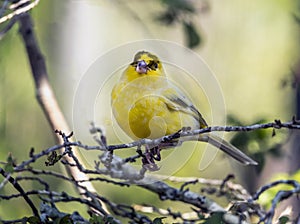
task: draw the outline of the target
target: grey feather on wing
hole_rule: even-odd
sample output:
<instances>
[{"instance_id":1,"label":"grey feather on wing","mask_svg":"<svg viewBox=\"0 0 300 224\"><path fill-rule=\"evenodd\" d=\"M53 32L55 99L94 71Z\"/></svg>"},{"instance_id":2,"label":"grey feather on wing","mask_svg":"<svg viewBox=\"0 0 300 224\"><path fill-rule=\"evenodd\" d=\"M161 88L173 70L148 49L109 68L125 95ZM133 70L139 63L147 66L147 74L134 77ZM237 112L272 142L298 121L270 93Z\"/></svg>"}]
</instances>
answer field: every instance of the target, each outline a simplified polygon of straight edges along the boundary
<instances>
[{"instance_id":1,"label":"grey feather on wing","mask_svg":"<svg viewBox=\"0 0 300 224\"><path fill-rule=\"evenodd\" d=\"M181 111L185 113L189 114L195 118L197 120L198 120L201 127L206 126L208 125L200 113L194 106L192 103L187 100L184 96L180 98L175 95L171 95L173 96L167 98L167 106L171 109Z\"/></svg>"}]
</instances>

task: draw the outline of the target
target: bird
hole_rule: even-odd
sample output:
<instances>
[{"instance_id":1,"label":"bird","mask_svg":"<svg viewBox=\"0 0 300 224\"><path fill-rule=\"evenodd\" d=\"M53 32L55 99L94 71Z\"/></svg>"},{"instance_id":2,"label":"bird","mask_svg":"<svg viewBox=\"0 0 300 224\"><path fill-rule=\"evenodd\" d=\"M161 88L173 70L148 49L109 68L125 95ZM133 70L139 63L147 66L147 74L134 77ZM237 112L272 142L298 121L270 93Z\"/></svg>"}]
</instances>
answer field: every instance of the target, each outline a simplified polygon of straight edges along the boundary
<instances>
[{"instance_id":1,"label":"bird","mask_svg":"<svg viewBox=\"0 0 300 224\"><path fill-rule=\"evenodd\" d=\"M114 117L118 124L125 133L134 140L144 139L145 138L154 139L173 134L187 127L192 130L206 128L209 126L197 108L193 104L191 100L187 97L179 87L174 85L168 78L161 61L156 55L147 51L143 50L136 53L132 62L127 67L113 88L111 94L111 106ZM204 133L197 136L197 141L207 142L218 148L242 164L247 165L257 165L257 162L252 159L234 146L220 137L211 133Z\"/></svg>"}]
</instances>

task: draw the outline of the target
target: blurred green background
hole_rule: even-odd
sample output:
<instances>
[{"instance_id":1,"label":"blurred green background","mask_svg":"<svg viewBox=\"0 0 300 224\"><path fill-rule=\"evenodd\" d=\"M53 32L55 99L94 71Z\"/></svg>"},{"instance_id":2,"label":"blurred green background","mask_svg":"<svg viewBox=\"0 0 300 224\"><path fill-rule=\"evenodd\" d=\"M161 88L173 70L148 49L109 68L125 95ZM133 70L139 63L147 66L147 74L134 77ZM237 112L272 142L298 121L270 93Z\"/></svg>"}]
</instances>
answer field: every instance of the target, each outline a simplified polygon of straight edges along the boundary
<instances>
[{"instance_id":1,"label":"blurred green background","mask_svg":"<svg viewBox=\"0 0 300 224\"><path fill-rule=\"evenodd\" d=\"M227 113L239 119L245 124L250 124L261 118L271 122L275 119L290 120L295 112L295 91L290 84L283 87L283 83L290 83L293 79L291 72L299 61L299 25L295 20L299 7L296 1L285 0L256 0L240 1L236 0L216 1L188 1L195 7L193 12L181 15L180 19L168 25L159 20L170 6L170 1L130 1L120 0L110 1L42 0L31 12L40 46L46 59L50 80L62 109L71 127L73 99L82 76L93 61L111 49L129 42L146 39L159 39L171 41L186 46L191 45L194 51L203 58L216 76L223 91ZM0 41L0 157L3 162L11 152L18 162L27 159L30 148L34 147L38 152L54 144L53 133L35 99L35 92L26 53L18 31L18 25L17 25ZM212 178L224 178L227 173L235 172L238 168L230 165L229 161L220 154L214 164L204 171L198 171L200 152L197 151L187 164L176 174L183 176L194 176ZM105 184L106 188L101 186L101 193L116 202L137 203L157 203L158 198L136 187L130 189L120 188ZM7 219L28 215L28 207L14 199L12 202L0 201L0 218ZM52 181L56 190L66 190L66 185ZM110 143L117 143L115 136L107 136ZM104 120L102 125L106 128L110 129L110 122ZM93 142L91 139L79 139L84 142ZM59 171L62 167L57 166L51 169ZM1 193L6 193L12 189L6 188ZM73 208L62 204L63 209ZM87 131L89 127L89 121L86 121ZM27 188L33 186L27 183ZM80 213L85 213L83 207ZM170 204L166 202L165 208ZM176 209L181 209L180 204Z\"/></svg>"}]
</instances>

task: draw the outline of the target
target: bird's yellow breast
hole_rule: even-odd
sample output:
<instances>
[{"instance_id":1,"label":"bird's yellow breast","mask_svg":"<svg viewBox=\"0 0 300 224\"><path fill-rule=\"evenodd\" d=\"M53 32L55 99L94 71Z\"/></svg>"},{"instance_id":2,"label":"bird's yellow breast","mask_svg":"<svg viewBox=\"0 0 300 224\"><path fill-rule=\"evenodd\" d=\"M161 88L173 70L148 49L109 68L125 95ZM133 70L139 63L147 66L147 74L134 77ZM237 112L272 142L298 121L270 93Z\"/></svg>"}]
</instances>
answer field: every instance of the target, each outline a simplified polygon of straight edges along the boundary
<instances>
[{"instance_id":1,"label":"bird's yellow breast","mask_svg":"<svg viewBox=\"0 0 300 224\"><path fill-rule=\"evenodd\" d=\"M129 125L131 130L136 137L141 138L156 138L161 137L165 135L173 133L181 129L180 115L178 111L170 110L164 102L164 98L154 95L149 95L135 102L131 108L129 112Z\"/></svg>"},{"instance_id":2,"label":"bird's yellow breast","mask_svg":"<svg viewBox=\"0 0 300 224\"><path fill-rule=\"evenodd\" d=\"M144 76L129 82L119 82L114 88L112 92L112 102L113 114L119 125L132 139L147 138L158 138L178 131L183 127L187 127L198 128L200 123L191 116L168 106L167 99L163 94L168 91L169 86L168 81L165 77L154 77Z\"/></svg>"}]
</instances>

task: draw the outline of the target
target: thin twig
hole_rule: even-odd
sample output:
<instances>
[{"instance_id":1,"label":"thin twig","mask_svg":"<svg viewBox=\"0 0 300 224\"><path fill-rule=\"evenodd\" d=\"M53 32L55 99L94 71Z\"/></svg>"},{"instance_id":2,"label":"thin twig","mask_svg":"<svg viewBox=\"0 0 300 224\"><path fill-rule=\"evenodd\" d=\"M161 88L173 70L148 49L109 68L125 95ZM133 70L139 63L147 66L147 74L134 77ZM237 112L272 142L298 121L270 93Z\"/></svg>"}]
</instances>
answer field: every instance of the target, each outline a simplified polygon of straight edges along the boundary
<instances>
[{"instance_id":1,"label":"thin twig","mask_svg":"<svg viewBox=\"0 0 300 224\"><path fill-rule=\"evenodd\" d=\"M265 222L263 223L270 224L271 224L274 216L276 207L279 202L284 200L294 195L296 195L300 193L300 183L295 180L280 180L273 182L262 187L257 191L249 201L250 203L253 201L258 199L262 193L263 193L267 190L281 184L289 185L295 188L291 190L282 190L278 191L275 197L272 201L272 205L269 211L260 219L260 223Z\"/></svg>"},{"instance_id":2,"label":"thin twig","mask_svg":"<svg viewBox=\"0 0 300 224\"><path fill-rule=\"evenodd\" d=\"M4 1L0 9L0 18L1 18L5 11L8 5L9 1L10 0L4 0Z\"/></svg>"},{"instance_id":3,"label":"thin twig","mask_svg":"<svg viewBox=\"0 0 300 224\"><path fill-rule=\"evenodd\" d=\"M20 194L24 199L27 203L31 209L33 213L36 217L39 217L39 214L37 209L31 200L28 196L27 194L15 179L12 177L1 168L0 169L0 173L4 178L8 177L8 181L12 184L15 189L20 192Z\"/></svg>"},{"instance_id":4,"label":"thin twig","mask_svg":"<svg viewBox=\"0 0 300 224\"><path fill-rule=\"evenodd\" d=\"M8 31L12 28L17 21L17 18L19 17L16 16L12 18L0 32L0 40L5 36Z\"/></svg>"},{"instance_id":5,"label":"thin twig","mask_svg":"<svg viewBox=\"0 0 300 224\"><path fill-rule=\"evenodd\" d=\"M18 15L20 15L27 12L32 9L36 6L37 6L40 0L34 0L36 1L29 3L31 4L26 4L26 5L20 8L16 9L12 12L7 15L4 16L0 18L0 24L8 20L9 20Z\"/></svg>"}]
</instances>

